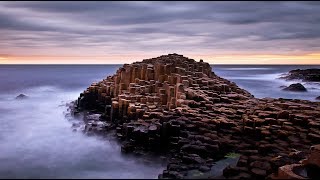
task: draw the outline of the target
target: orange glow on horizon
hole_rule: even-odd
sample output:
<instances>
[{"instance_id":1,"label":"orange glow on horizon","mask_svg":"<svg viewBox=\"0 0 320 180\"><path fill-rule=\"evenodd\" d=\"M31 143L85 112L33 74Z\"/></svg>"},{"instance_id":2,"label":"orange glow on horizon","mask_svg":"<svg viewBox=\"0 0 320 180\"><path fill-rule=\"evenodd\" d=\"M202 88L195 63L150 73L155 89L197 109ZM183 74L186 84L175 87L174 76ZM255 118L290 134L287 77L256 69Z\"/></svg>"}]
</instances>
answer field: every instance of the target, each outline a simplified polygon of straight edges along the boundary
<instances>
[{"instance_id":1,"label":"orange glow on horizon","mask_svg":"<svg viewBox=\"0 0 320 180\"><path fill-rule=\"evenodd\" d=\"M320 53L309 53L311 54L293 55L285 55L263 54L250 54L252 55L244 54L220 55L200 55L196 57L199 59L203 59L203 60L208 62L211 64L320 64Z\"/></svg>"},{"instance_id":2,"label":"orange glow on horizon","mask_svg":"<svg viewBox=\"0 0 320 180\"><path fill-rule=\"evenodd\" d=\"M0 57L0 64L2 64L8 61L6 60L9 58L4 57Z\"/></svg>"},{"instance_id":3,"label":"orange glow on horizon","mask_svg":"<svg viewBox=\"0 0 320 180\"><path fill-rule=\"evenodd\" d=\"M320 64L320 53L314 53L295 55L288 55L266 54L226 54L215 55L205 54L189 54L185 53L184 56L194 59L198 61L201 59L211 64ZM150 53L145 55L133 54L122 54L103 56L40 56L36 55L32 56L14 56L0 57L0 64L121 64L130 63L141 60L156 57L161 55L155 55Z\"/></svg>"}]
</instances>

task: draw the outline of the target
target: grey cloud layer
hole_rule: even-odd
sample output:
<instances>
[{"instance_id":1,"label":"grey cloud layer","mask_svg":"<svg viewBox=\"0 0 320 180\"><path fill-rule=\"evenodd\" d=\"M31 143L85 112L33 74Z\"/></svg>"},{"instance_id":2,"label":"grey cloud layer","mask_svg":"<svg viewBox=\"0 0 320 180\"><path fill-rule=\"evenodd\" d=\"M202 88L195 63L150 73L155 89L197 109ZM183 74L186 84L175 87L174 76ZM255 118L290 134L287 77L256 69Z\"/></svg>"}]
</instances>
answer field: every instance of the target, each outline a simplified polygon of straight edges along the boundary
<instances>
[{"instance_id":1,"label":"grey cloud layer","mask_svg":"<svg viewBox=\"0 0 320 180\"><path fill-rule=\"evenodd\" d=\"M21 53L36 53L45 48L59 48L76 53L77 48L87 48L87 53L106 54L110 51L120 52L127 51L137 52L169 50L182 52L196 49L200 52L214 52L219 50L234 51L260 51L267 50L271 52L281 52L290 50L301 51L320 51L319 43L320 35L320 3L316 2L140 2L80 2L69 2L0 2L0 53L6 54L19 49Z\"/></svg>"}]
</instances>

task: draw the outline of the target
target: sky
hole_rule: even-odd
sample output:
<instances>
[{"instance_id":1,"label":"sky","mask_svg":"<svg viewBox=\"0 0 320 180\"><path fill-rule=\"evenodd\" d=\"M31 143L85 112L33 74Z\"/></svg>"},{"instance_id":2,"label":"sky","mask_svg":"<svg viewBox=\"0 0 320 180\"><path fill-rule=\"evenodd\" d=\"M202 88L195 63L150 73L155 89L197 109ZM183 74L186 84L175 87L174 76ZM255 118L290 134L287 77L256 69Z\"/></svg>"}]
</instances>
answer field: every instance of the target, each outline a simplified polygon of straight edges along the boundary
<instances>
[{"instance_id":1,"label":"sky","mask_svg":"<svg viewBox=\"0 0 320 180\"><path fill-rule=\"evenodd\" d=\"M108 1L69 1L57 2L41 1L22 1L18 2L0 1L0 64L119 64L128 63L171 53L177 53L196 60L202 59L211 64L320 64L320 2L288 1L269 2L257 1L253 2L237 1L204 1L200 2L184 1L169 2L163 1L120 1L116 2Z\"/></svg>"}]
</instances>

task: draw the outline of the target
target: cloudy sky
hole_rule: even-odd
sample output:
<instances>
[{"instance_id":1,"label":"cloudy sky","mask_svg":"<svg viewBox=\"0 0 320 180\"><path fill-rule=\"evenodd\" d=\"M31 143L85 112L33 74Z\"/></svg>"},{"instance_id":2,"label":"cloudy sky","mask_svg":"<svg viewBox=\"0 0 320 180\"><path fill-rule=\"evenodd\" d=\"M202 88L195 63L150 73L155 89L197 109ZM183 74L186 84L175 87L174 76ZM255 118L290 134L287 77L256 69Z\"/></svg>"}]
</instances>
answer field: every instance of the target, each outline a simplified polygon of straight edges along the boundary
<instances>
[{"instance_id":1,"label":"cloudy sky","mask_svg":"<svg viewBox=\"0 0 320 180\"><path fill-rule=\"evenodd\" d=\"M32 63L82 63L121 64L159 56L170 53L178 53L197 60L201 58L210 63L215 64L320 64L320 2L234 2L185 2L181 1L173 2L145 2L141 1L133 2L105 2L101 1L93 2L80 1L76 2L49 2L43 1L17 2L1 1L0 6L0 63L4 64L21 63L25 64Z\"/></svg>"}]
</instances>

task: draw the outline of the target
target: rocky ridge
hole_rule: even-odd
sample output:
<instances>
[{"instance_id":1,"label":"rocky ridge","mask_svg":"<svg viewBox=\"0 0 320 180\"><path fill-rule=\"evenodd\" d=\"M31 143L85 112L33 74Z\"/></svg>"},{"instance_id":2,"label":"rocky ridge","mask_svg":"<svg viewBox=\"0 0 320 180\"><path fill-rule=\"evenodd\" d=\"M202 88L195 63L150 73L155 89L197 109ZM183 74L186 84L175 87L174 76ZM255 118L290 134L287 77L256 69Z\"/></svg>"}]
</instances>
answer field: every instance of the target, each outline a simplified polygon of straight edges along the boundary
<instances>
[{"instance_id":1,"label":"rocky ridge","mask_svg":"<svg viewBox=\"0 0 320 180\"><path fill-rule=\"evenodd\" d=\"M300 80L312 82L320 82L320 69L313 68L315 69L297 69L289 71L289 73L284 75L284 76L280 78L282 78L288 80Z\"/></svg>"},{"instance_id":2,"label":"rocky ridge","mask_svg":"<svg viewBox=\"0 0 320 180\"><path fill-rule=\"evenodd\" d=\"M130 64L126 64L118 70L115 75L107 77L100 82L94 83L83 92L75 103L73 111L75 115L84 110L103 114L97 118L103 122L105 126L98 126L103 132L107 129L115 129L116 135L122 142L122 152L131 152L141 149L146 151L167 152L171 155L166 169L158 178L185 178L189 170L197 170L201 172L209 171L215 160L222 157L229 152L233 152L241 154L240 158L236 166L229 166L222 172L225 178L274 178L280 166L297 163L308 156L311 145L320 143L320 102L313 102L305 100L291 99L255 98L247 91L240 88L235 84L214 74L209 64L202 61L198 62L178 54L171 54L149 59ZM97 127L97 123L87 123L86 130Z\"/></svg>"}]
</instances>

